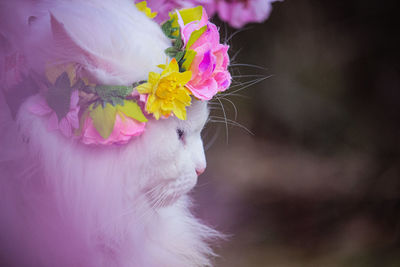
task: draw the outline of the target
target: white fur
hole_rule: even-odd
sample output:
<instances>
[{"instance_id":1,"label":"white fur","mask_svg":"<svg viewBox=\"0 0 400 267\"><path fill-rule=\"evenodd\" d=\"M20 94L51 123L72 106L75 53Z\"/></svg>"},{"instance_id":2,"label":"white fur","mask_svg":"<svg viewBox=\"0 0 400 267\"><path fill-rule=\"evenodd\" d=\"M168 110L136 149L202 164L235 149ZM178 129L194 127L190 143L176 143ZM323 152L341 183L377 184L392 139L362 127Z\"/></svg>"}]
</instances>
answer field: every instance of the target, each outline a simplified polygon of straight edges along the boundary
<instances>
[{"instance_id":1,"label":"white fur","mask_svg":"<svg viewBox=\"0 0 400 267\"><path fill-rule=\"evenodd\" d=\"M16 150L24 150L23 155L4 163L0 159L0 263L5 261L10 266L68 267L72 266L93 267L109 266L152 267L209 266L212 252L207 243L219 234L202 224L190 214L190 199L186 194L195 186L197 179L196 170L205 169L205 160L200 133L209 115L206 102L195 101L188 110L188 120L181 121L173 117L163 120L150 120L143 135L122 146L102 147L86 146L75 140L66 138L58 132L49 132L46 127L46 119L30 113L27 108L34 95L20 109L18 116L18 133L13 137L24 140L23 144L17 143ZM42 74L44 61L51 59L62 61L75 60L99 82L125 84L147 78L148 72L156 70L156 64L165 63L166 57L163 51L169 44L156 24L137 11L132 2L127 0L109 1L92 0L82 1L61 1L39 2L29 7L38 19L26 31L30 32L19 49L27 54L29 68ZM178 139L177 128L185 132L183 140ZM18 19L25 18L31 13L26 9Z\"/></svg>"}]
</instances>

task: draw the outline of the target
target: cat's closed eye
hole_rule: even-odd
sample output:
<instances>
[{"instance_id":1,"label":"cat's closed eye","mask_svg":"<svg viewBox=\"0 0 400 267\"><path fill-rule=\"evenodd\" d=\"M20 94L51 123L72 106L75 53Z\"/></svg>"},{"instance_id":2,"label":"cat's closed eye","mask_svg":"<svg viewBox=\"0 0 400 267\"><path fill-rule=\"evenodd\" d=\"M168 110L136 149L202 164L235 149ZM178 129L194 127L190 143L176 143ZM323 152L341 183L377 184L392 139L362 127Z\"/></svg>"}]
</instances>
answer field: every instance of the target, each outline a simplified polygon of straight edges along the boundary
<instances>
[{"instance_id":1,"label":"cat's closed eye","mask_svg":"<svg viewBox=\"0 0 400 267\"><path fill-rule=\"evenodd\" d=\"M184 137L184 133L185 134L183 130L178 128L176 132L177 132L178 139L183 141Z\"/></svg>"}]
</instances>

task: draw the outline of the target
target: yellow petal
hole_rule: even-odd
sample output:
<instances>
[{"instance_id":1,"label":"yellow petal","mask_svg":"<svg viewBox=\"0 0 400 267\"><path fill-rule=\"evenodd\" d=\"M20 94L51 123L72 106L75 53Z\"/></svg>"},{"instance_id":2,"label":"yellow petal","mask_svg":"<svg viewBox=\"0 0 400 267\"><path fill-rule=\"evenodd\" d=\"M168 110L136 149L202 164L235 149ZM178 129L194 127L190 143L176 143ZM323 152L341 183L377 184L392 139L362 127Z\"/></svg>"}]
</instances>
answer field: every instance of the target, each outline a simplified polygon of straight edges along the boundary
<instances>
[{"instance_id":1,"label":"yellow petal","mask_svg":"<svg viewBox=\"0 0 400 267\"><path fill-rule=\"evenodd\" d=\"M70 81L70 85L73 86L76 82L76 72L75 65L71 63L69 64L65 64L53 65L47 64L46 67L45 74L48 80L53 84L54 84L57 79L62 73L66 72L68 75Z\"/></svg>"},{"instance_id":2,"label":"yellow petal","mask_svg":"<svg viewBox=\"0 0 400 267\"><path fill-rule=\"evenodd\" d=\"M161 116L160 110L155 110L153 113L153 114L157 121Z\"/></svg>"},{"instance_id":3,"label":"yellow petal","mask_svg":"<svg viewBox=\"0 0 400 267\"><path fill-rule=\"evenodd\" d=\"M154 113L159 110L161 106L161 102L155 97L153 96L155 95L150 95L147 102L146 108L150 113Z\"/></svg>"},{"instance_id":4,"label":"yellow petal","mask_svg":"<svg viewBox=\"0 0 400 267\"><path fill-rule=\"evenodd\" d=\"M162 76L166 76L170 74L175 72L179 72L179 66L176 60L176 58L173 58L165 69L162 73Z\"/></svg>"},{"instance_id":5,"label":"yellow petal","mask_svg":"<svg viewBox=\"0 0 400 267\"><path fill-rule=\"evenodd\" d=\"M169 101L163 101L161 104L161 108L166 111L171 111L174 107L173 103Z\"/></svg>"},{"instance_id":6,"label":"yellow petal","mask_svg":"<svg viewBox=\"0 0 400 267\"><path fill-rule=\"evenodd\" d=\"M136 87L136 90L141 94L146 94L151 93L153 89L153 85L149 83L146 83L142 84Z\"/></svg>"},{"instance_id":7,"label":"yellow petal","mask_svg":"<svg viewBox=\"0 0 400 267\"><path fill-rule=\"evenodd\" d=\"M147 99L146 105L146 109L149 113L150 112L150 108L151 108L153 104L156 99L156 97L152 94L150 94Z\"/></svg>"},{"instance_id":8,"label":"yellow petal","mask_svg":"<svg viewBox=\"0 0 400 267\"><path fill-rule=\"evenodd\" d=\"M189 70L193 61L193 60L197 53L193 50L189 49L187 49L185 53L184 60L182 66L185 70Z\"/></svg>"},{"instance_id":9,"label":"yellow petal","mask_svg":"<svg viewBox=\"0 0 400 267\"><path fill-rule=\"evenodd\" d=\"M87 77L82 77L84 78L81 78L85 85L88 86L94 87L97 85L95 83L91 83Z\"/></svg>"},{"instance_id":10,"label":"yellow petal","mask_svg":"<svg viewBox=\"0 0 400 267\"><path fill-rule=\"evenodd\" d=\"M152 12L150 8L147 7L147 2L145 1L143 1L136 4L137 9L143 13L148 17L152 19L157 15L157 12Z\"/></svg>"},{"instance_id":11,"label":"yellow petal","mask_svg":"<svg viewBox=\"0 0 400 267\"><path fill-rule=\"evenodd\" d=\"M184 88L181 89L183 90L179 90L176 95L176 99L178 100L186 106L189 106L191 103L191 98L188 91Z\"/></svg>"},{"instance_id":12,"label":"yellow petal","mask_svg":"<svg viewBox=\"0 0 400 267\"><path fill-rule=\"evenodd\" d=\"M159 73L151 72L149 74L148 82L154 85L156 85L158 82L160 78L161 77Z\"/></svg>"},{"instance_id":13,"label":"yellow petal","mask_svg":"<svg viewBox=\"0 0 400 267\"><path fill-rule=\"evenodd\" d=\"M128 117L129 117L136 120L136 121L143 122L147 122L147 118L144 115L140 107L136 102L128 100L124 100L124 104L122 105L116 105L117 111L120 112L121 112Z\"/></svg>"},{"instance_id":14,"label":"yellow petal","mask_svg":"<svg viewBox=\"0 0 400 267\"><path fill-rule=\"evenodd\" d=\"M203 10L202 6L198 6L196 7L179 10L180 15L185 25L193 21L199 21L201 18L203 14ZM174 19L174 21L172 25L173 27L177 27L178 25L177 20L178 22L178 17L175 11L174 13L170 14L170 18L173 19ZM176 21L176 26L175 24Z\"/></svg>"},{"instance_id":15,"label":"yellow petal","mask_svg":"<svg viewBox=\"0 0 400 267\"><path fill-rule=\"evenodd\" d=\"M185 106L178 102L176 102L173 111L177 118L181 119L182 120L186 120L186 110Z\"/></svg>"},{"instance_id":16,"label":"yellow petal","mask_svg":"<svg viewBox=\"0 0 400 267\"><path fill-rule=\"evenodd\" d=\"M70 80L70 85L73 86L76 82L76 70L74 64L68 64L66 68L66 71Z\"/></svg>"},{"instance_id":17,"label":"yellow petal","mask_svg":"<svg viewBox=\"0 0 400 267\"><path fill-rule=\"evenodd\" d=\"M162 111L162 115L166 118L167 118L171 115L172 111L170 110L166 111Z\"/></svg>"},{"instance_id":18,"label":"yellow petal","mask_svg":"<svg viewBox=\"0 0 400 267\"><path fill-rule=\"evenodd\" d=\"M117 113L119 117L120 117L123 124L125 124L127 119L126 118L124 114L125 113L123 113L119 110L117 108Z\"/></svg>"},{"instance_id":19,"label":"yellow petal","mask_svg":"<svg viewBox=\"0 0 400 267\"><path fill-rule=\"evenodd\" d=\"M188 42L187 40L186 48L191 48L191 47L202 35L207 29L207 25L205 26L204 26L198 30L193 31L189 38Z\"/></svg>"},{"instance_id":20,"label":"yellow petal","mask_svg":"<svg viewBox=\"0 0 400 267\"><path fill-rule=\"evenodd\" d=\"M98 105L96 106L98 107L94 108L93 103L90 107L90 117L92 118L93 124L99 134L105 139L107 139L111 134L114 128L115 121L117 110L115 107L108 103L107 103L103 109L103 105Z\"/></svg>"},{"instance_id":21,"label":"yellow petal","mask_svg":"<svg viewBox=\"0 0 400 267\"><path fill-rule=\"evenodd\" d=\"M186 71L182 73L179 73L177 79L178 79L178 83L182 85L186 85L190 80L192 76L192 72L190 71Z\"/></svg>"}]
</instances>

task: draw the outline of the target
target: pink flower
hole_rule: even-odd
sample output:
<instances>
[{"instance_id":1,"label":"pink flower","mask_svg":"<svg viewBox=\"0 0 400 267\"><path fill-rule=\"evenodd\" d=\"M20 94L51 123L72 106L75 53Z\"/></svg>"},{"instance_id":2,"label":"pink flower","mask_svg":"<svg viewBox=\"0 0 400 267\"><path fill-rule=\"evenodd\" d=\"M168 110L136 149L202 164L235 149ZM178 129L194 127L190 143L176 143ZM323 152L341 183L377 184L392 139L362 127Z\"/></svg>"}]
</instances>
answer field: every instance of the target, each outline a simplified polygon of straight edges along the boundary
<instances>
[{"instance_id":1,"label":"pink flower","mask_svg":"<svg viewBox=\"0 0 400 267\"><path fill-rule=\"evenodd\" d=\"M48 105L45 98L42 96L36 96L32 105L28 109L34 114L41 116L49 115L49 119L47 124L47 128L52 131L60 130L63 135L67 137L71 137L74 129L79 129L79 117L78 119L79 108L78 104L79 100L79 94L77 90L72 92L70 100L70 109L64 118L58 119L57 115Z\"/></svg>"},{"instance_id":2,"label":"pink flower","mask_svg":"<svg viewBox=\"0 0 400 267\"><path fill-rule=\"evenodd\" d=\"M232 27L239 28L243 27L246 24L252 22L256 22L260 23L266 20L269 16L272 9L271 3L279 0L236 0L232 1L222 0L219 1L217 0L215 4L218 11L217 11L220 18L224 21L228 22Z\"/></svg>"},{"instance_id":3,"label":"pink flower","mask_svg":"<svg viewBox=\"0 0 400 267\"><path fill-rule=\"evenodd\" d=\"M84 144L91 145L107 145L118 144L116 145L126 144L132 137L141 135L145 129L145 123L141 123L134 120L120 113L116 115L116 118L113 131L109 137L105 139L100 135L96 129L93 124L92 118L89 115L86 119L83 127L81 140Z\"/></svg>"},{"instance_id":4,"label":"pink flower","mask_svg":"<svg viewBox=\"0 0 400 267\"><path fill-rule=\"evenodd\" d=\"M225 90L230 86L231 80L231 75L227 69L229 64L229 57L227 52L229 47L230 46L219 44L220 37L217 27L212 23L208 21L208 16L203 8L203 15L200 21L194 21L184 25L181 19L178 21L180 25L182 35L185 45L194 31L200 29L206 25L207 27L206 31L194 43L189 49L195 50L196 54L189 70L192 71L192 78L186 86L197 98L204 100L209 100L217 93Z\"/></svg>"},{"instance_id":5,"label":"pink flower","mask_svg":"<svg viewBox=\"0 0 400 267\"><path fill-rule=\"evenodd\" d=\"M228 22L233 28L242 28L245 24L253 22L263 22L268 18L272 9L271 3L283 0L147 0L148 6L154 11L159 12L155 19L159 24L169 19L168 14L177 9L196 7L200 5L204 7L209 15L212 16L217 12L221 20ZM135 0L137 3L143 0Z\"/></svg>"},{"instance_id":6,"label":"pink flower","mask_svg":"<svg viewBox=\"0 0 400 267\"><path fill-rule=\"evenodd\" d=\"M151 8L152 12L153 11L159 12L158 13L154 20L159 23L161 23L169 19L169 13L177 9L196 7L196 6L200 5L204 6L207 10L209 14L215 13L210 11L214 9L215 3L214 5L215 0L147 0L147 6ZM136 3L143 0L135 0Z\"/></svg>"}]
</instances>

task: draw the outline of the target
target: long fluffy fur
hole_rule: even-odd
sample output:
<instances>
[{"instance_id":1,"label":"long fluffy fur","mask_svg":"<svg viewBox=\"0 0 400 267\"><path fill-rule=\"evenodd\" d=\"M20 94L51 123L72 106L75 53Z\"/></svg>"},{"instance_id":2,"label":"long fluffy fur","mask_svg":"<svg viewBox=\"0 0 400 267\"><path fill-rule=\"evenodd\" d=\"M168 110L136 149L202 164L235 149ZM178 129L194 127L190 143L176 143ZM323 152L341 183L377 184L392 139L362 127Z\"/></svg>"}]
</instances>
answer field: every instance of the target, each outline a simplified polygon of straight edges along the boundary
<instances>
[{"instance_id":1,"label":"long fluffy fur","mask_svg":"<svg viewBox=\"0 0 400 267\"><path fill-rule=\"evenodd\" d=\"M115 147L87 147L72 139L64 138L60 133L47 131L45 120L30 113L28 107L34 96L20 108L16 125L7 116L1 121L2 147L0 158L0 262L5 261L8 266L81 266L85 267L100 266L154 267L159 266L210 266L209 256L213 254L207 242L219 236L217 232L205 226L190 214L190 199L187 194L197 181L196 169L206 167L200 134L209 113L205 103L194 103L188 113L188 120L183 122L173 118L149 122L145 133L125 146ZM94 0L80 1L26 1L3 2L1 8L21 7L14 19L24 34L13 33L17 30L9 23L2 23L0 31L26 55L28 68L42 74L46 61L54 59L61 61L74 60L91 73L99 82L125 84L147 78L148 71L155 70L156 65L165 62L164 50L168 45L158 26L136 10L132 2L127 0L103 1ZM185 130L186 144L182 144L176 135L177 128ZM30 16L36 16L32 25L23 24ZM10 149L11 140L14 147Z\"/></svg>"}]
</instances>

